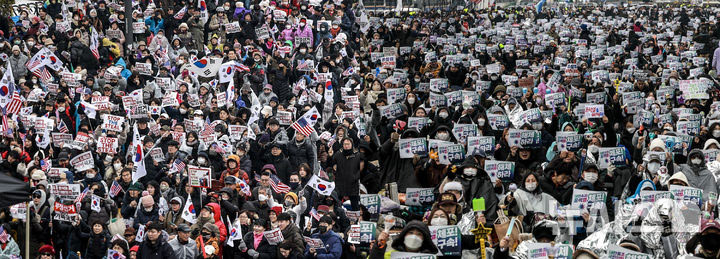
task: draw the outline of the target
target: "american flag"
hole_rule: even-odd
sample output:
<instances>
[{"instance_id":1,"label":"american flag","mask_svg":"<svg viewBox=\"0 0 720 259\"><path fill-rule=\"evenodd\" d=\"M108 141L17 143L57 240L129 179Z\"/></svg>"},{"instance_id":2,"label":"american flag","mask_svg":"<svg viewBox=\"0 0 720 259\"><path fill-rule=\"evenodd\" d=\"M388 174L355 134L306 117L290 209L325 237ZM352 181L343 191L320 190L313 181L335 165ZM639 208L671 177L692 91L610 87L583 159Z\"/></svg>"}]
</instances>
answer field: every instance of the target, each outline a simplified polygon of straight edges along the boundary
<instances>
[{"instance_id":1,"label":"american flag","mask_svg":"<svg viewBox=\"0 0 720 259\"><path fill-rule=\"evenodd\" d=\"M58 126L58 130L62 133L68 133L69 131L68 127L66 125L63 120L60 120L60 122Z\"/></svg>"},{"instance_id":2,"label":"american flag","mask_svg":"<svg viewBox=\"0 0 720 259\"><path fill-rule=\"evenodd\" d=\"M317 212L316 208L313 207L310 212L310 215L317 221L319 221L321 217Z\"/></svg>"},{"instance_id":3,"label":"american flag","mask_svg":"<svg viewBox=\"0 0 720 259\"><path fill-rule=\"evenodd\" d=\"M18 91L15 91L12 96L10 103L7 104L6 109L6 114L17 114L19 113L21 108L22 108L22 99Z\"/></svg>"},{"instance_id":4,"label":"american flag","mask_svg":"<svg viewBox=\"0 0 720 259\"><path fill-rule=\"evenodd\" d=\"M97 32L95 28L91 26L90 45L90 49L92 53L98 60L100 56L98 50L99 46L99 37Z\"/></svg>"},{"instance_id":5,"label":"american flag","mask_svg":"<svg viewBox=\"0 0 720 259\"><path fill-rule=\"evenodd\" d=\"M123 191L122 187L120 185L117 181L114 181L111 187L109 195L111 196L109 197L114 197L118 195L121 191Z\"/></svg>"},{"instance_id":6,"label":"american flag","mask_svg":"<svg viewBox=\"0 0 720 259\"><path fill-rule=\"evenodd\" d=\"M188 9L187 6L184 6L179 12L174 15L174 19L179 20L181 20L187 12Z\"/></svg>"},{"instance_id":7,"label":"american flag","mask_svg":"<svg viewBox=\"0 0 720 259\"><path fill-rule=\"evenodd\" d=\"M41 67L32 71L32 73L40 78L43 82L47 82L51 80L52 78L52 76L46 67L42 66L44 67Z\"/></svg>"},{"instance_id":8,"label":"american flag","mask_svg":"<svg viewBox=\"0 0 720 259\"><path fill-rule=\"evenodd\" d=\"M46 172L51 168L52 164L51 159L50 161L49 157L45 157L44 159L40 161L41 169L41 170Z\"/></svg>"},{"instance_id":9,"label":"american flag","mask_svg":"<svg viewBox=\"0 0 720 259\"><path fill-rule=\"evenodd\" d=\"M7 133L11 130L7 121L7 117L8 116L4 115L2 117L2 132L4 135L8 135Z\"/></svg>"},{"instance_id":10,"label":"american flag","mask_svg":"<svg viewBox=\"0 0 720 259\"><path fill-rule=\"evenodd\" d=\"M302 117L299 119L291 125L292 128L306 136L310 136L316 130Z\"/></svg>"},{"instance_id":11,"label":"american flag","mask_svg":"<svg viewBox=\"0 0 720 259\"><path fill-rule=\"evenodd\" d=\"M287 185L281 182L281 181L276 175L272 174L270 176L270 181L271 187L275 193L287 193L291 191L291 188ZM255 175L255 180L259 182L261 177L259 173Z\"/></svg>"},{"instance_id":12,"label":"american flag","mask_svg":"<svg viewBox=\"0 0 720 259\"><path fill-rule=\"evenodd\" d=\"M241 63L237 62L235 62L235 67L233 68L237 71L241 71L246 72L250 71L249 67Z\"/></svg>"},{"instance_id":13,"label":"american flag","mask_svg":"<svg viewBox=\"0 0 720 259\"><path fill-rule=\"evenodd\" d=\"M178 158L173 163L172 168L174 172L182 172L184 169L186 165L182 160Z\"/></svg>"},{"instance_id":14,"label":"american flag","mask_svg":"<svg viewBox=\"0 0 720 259\"><path fill-rule=\"evenodd\" d=\"M75 203L77 204L82 202L82 201L89 192L89 188L87 186L84 191L76 198Z\"/></svg>"}]
</instances>

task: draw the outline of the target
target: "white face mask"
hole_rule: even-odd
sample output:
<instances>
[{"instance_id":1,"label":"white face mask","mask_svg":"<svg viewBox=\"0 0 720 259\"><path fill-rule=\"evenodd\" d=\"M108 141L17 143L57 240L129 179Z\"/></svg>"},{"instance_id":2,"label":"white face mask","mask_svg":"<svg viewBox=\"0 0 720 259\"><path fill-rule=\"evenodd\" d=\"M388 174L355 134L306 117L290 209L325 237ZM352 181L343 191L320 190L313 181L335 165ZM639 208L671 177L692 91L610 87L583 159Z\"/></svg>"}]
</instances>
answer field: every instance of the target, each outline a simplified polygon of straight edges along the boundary
<instances>
[{"instance_id":1,"label":"white face mask","mask_svg":"<svg viewBox=\"0 0 720 259\"><path fill-rule=\"evenodd\" d=\"M91 179L95 177L95 174L93 173L88 173L87 175L86 173L86 178Z\"/></svg>"},{"instance_id":2,"label":"white face mask","mask_svg":"<svg viewBox=\"0 0 720 259\"><path fill-rule=\"evenodd\" d=\"M301 27L304 27L305 25L305 23L299 23L300 28Z\"/></svg>"},{"instance_id":3,"label":"white face mask","mask_svg":"<svg viewBox=\"0 0 720 259\"><path fill-rule=\"evenodd\" d=\"M703 160L700 158L695 158L691 159L691 162L696 165L700 165L701 164Z\"/></svg>"},{"instance_id":4,"label":"white face mask","mask_svg":"<svg viewBox=\"0 0 720 259\"><path fill-rule=\"evenodd\" d=\"M673 131L673 128L671 127L665 127L664 129L669 131Z\"/></svg>"},{"instance_id":5,"label":"white face mask","mask_svg":"<svg viewBox=\"0 0 720 259\"><path fill-rule=\"evenodd\" d=\"M636 128L626 128L626 131L630 134L634 133L635 129Z\"/></svg>"},{"instance_id":6,"label":"white face mask","mask_svg":"<svg viewBox=\"0 0 720 259\"><path fill-rule=\"evenodd\" d=\"M598 179L598 175L597 173L585 172L585 175L584 180L588 181L589 182L594 184L597 180Z\"/></svg>"},{"instance_id":7,"label":"white face mask","mask_svg":"<svg viewBox=\"0 0 720 259\"><path fill-rule=\"evenodd\" d=\"M435 226L443 226L448 225L448 221L447 218L433 218L430 223L430 225Z\"/></svg>"},{"instance_id":8,"label":"white face mask","mask_svg":"<svg viewBox=\"0 0 720 259\"><path fill-rule=\"evenodd\" d=\"M423 242L423 238L419 236L415 235L411 235L409 234L405 236L403 244L408 248L414 250L415 250L421 247Z\"/></svg>"},{"instance_id":9,"label":"white face mask","mask_svg":"<svg viewBox=\"0 0 720 259\"><path fill-rule=\"evenodd\" d=\"M483 119L478 119L478 124L481 128L482 127L485 125L485 120Z\"/></svg>"},{"instance_id":10,"label":"white face mask","mask_svg":"<svg viewBox=\"0 0 720 259\"><path fill-rule=\"evenodd\" d=\"M436 136L437 139L447 141L449 138L449 134L444 132L440 132L442 133L437 133Z\"/></svg>"},{"instance_id":11,"label":"white face mask","mask_svg":"<svg viewBox=\"0 0 720 259\"><path fill-rule=\"evenodd\" d=\"M477 169L473 168L467 168L463 170L463 173L468 176L475 176L477 173Z\"/></svg>"},{"instance_id":12,"label":"white face mask","mask_svg":"<svg viewBox=\"0 0 720 259\"><path fill-rule=\"evenodd\" d=\"M525 185L526 189L531 192L536 190L537 186L537 182L526 182Z\"/></svg>"},{"instance_id":13,"label":"white face mask","mask_svg":"<svg viewBox=\"0 0 720 259\"><path fill-rule=\"evenodd\" d=\"M203 157L197 159L198 164L204 164L206 162L205 158L201 158Z\"/></svg>"},{"instance_id":14,"label":"white face mask","mask_svg":"<svg viewBox=\"0 0 720 259\"><path fill-rule=\"evenodd\" d=\"M446 112L441 112L440 111L439 116L444 119L448 117L448 113Z\"/></svg>"},{"instance_id":15,"label":"white face mask","mask_svg":"<svg viewBox=\"0 0 720 259\"><path fill-rule=\"evenodd\" d=\"M120 163L115 163L113 166L115 170L121 170L122 168L122 164Z\"/></svg>"},{"instance_id":16,"label":"white face mask","mask_svg":"<svg viewBox=\"0 0 720 259\"><path fill-rule=\"evenodd\" d=\"M407 100L409 104L414 104L415 102L415 98L408 98Z\"/></svg>"},{"instance_id":17,"label":"white face mask","mask_svg":"<svg viewBox=\"0 0 720 259\"><path fill-rule=\"evenodd\" d=\"M648 162L648 167L647 167L649 172L653 174L657 172L661 165L657 162L650 162L649 164Z\"/></svg>"},{"instance_id":18,"label":"white face mask","mask_svg":"<svg viewBox=\"0 0 720 259\"><path fill-rule=\"evenodd\" d=\"M713 130L712 135L712 136L716 138L720 138L720 130Z\"/></svg>"}]
</instances>

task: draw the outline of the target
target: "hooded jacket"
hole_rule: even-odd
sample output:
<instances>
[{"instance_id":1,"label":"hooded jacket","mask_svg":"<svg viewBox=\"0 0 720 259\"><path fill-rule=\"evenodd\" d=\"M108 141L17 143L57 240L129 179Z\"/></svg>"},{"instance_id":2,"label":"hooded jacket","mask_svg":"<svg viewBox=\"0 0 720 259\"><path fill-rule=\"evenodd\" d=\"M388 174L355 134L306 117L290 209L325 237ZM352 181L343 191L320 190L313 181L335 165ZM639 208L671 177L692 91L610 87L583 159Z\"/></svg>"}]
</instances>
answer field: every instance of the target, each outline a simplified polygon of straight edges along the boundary
<instances>
[{"instance_id":1,"label":"hooded jacket","mask_svg":"<svg viewBox=\"0 0 720 259\"><path fill-rule=\"evenodd\" d=\"M386 258L390 258L395 251L402 252L407 252L407 248L405 247L404 240L408 232L413 229L419 230L423 236L423 242L418 252L421 253L433 254L437 254L439 250L436 246L432 241L429 228L423 223L419 221L415 220L408 223L404 229L393 239L391 246L392 250L384 252ZM371 258L378 258L380 257L371 256ZM370 253L374 255L377 253Z\"/></svg>"},{"instance_id":2,"label":"hooded jacket","mask_svg":"<svg viewBox=\"0 0 720 259\"><path fill-rule=\"evenodd\" d=\"M486 172L476 164L474 158L470 157L465 159L461 168L458 169L459 175L456 180L462 184L463 190L463 198L465 202L464 207L471 208L472 201L473 199L482 197L485 199L486 211L492 212L497 210L498 202L499 204L498 198L495 192L494 185L490 180L490 178ZM478 168L477 173L474 177L468 177L461 174L465 167L473 167ZM493 222L497 217L497 213L488 213L486 216L488 222Z\"/></svg>"},{"instance_id":3,"label":"hooded jacket","mask_svg":"<svg viewBox=\"0 0 720 259\"><path fill-rule=\"evenodd\" d=\"M507 199L503 199L500 203L509 205L509 210L519 215L528 215L528 212L536 212L549 213L554 209L549 207L550 205L557 204L557 200L547 193L544 193L539 183L539 177L534 173L530 173L524 177L520 185L523 186L513 193L514 200L511 202L507 202ZM533 175L538 181L536 188L532 191L527 189L525 182L530 175Z\"/></svg>"},{"instance_id":4,"label":"hooded jacket","mask_svg":"<svg viewBox=\"0 0 720 259\"><path fill-rule=\"evenodd\" d=\"M680 165L679 168L676 168L675 172L683 172L687 179L688 184L692 187L702 189L703 191L703 199L706 199L709 192L717 192L718 188L715 178L705 164L704 155L700 149L694 149L689 153L688 158L690 158L695 155L699 155L703 161L699 165L695 165L688 161L688 163Z\"/></svg>"},{"instance_id":5,"label":"hooded jacket","mask_svg":"<svg viewBox=\"0 0 720 259\"><path fill-rule=\"evenodd\" d=\"M215 221L215 225L217 226L219 230L219 234L218 238L220 242L224 244L227 236L227 230L225 225L221 219L221 215L222 215L220 207L220 205L216 203L210 203L206 206L211 206L213 209L213 216Z\"/></svg>"}]
</instances>

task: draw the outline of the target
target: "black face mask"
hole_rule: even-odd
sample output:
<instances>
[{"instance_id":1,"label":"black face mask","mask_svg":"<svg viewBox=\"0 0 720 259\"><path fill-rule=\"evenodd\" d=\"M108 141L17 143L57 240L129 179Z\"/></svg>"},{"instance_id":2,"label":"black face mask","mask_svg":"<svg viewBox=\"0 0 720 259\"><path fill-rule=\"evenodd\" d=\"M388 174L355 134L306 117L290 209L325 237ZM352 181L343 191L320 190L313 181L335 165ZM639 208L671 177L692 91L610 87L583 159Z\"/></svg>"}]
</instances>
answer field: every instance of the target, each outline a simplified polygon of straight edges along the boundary
<instances>
[{"instance_id":1,"label":"black face mask","mask_svg":"<svg viewBox=\"0 0 720 259\"><path fill-rule=\"evenodd\" d=\"M720 234L707 234L709 235L704 235L700 237L700 242L704 250L705 249L711 251L717 251L720 247Z\"/></svg>"},{"instance_id":2,"label":"black face mask","mask_svg":"<svg viewBox=\"0 0 720 259\"><path fill-rule=\"evenodd\" d=\"M353 150L352 149L348 150L343 149L342 152L344 156L348 156L353 154Z\"/></svg>"},{"instance_id":3,"label":"black face mask","mask_svg":"<svg viewBox=\"0 0 720 259\"><path fill-rule=\"evenodd\" d=\"M319 232L323 234L327 232L327 227L325 226L319 226L318 229Z\"/></svg>"},{"instance_id":4,"label":"black face mask","mask_svg":"<svg viewBox=\"0 0 720 259\"><path fill-rule=\"evenodd\" d=\"M211 235L206 233L203 233L202 236L204 241L206 241L210 239L211 237Z\"/></svg>"}]
</instances>

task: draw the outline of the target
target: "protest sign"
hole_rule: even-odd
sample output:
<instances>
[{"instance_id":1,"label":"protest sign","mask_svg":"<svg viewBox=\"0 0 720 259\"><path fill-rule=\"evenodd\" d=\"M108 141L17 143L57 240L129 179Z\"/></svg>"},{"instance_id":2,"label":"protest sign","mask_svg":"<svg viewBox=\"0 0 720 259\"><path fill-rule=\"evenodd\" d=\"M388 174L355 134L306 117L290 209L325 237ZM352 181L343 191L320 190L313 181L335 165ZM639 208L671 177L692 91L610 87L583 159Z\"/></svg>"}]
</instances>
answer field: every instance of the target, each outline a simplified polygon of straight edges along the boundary
<instances>
[{"instance_id":1,"label":"protest sign","mask_svg":"<svg viewBox=\"0 0 720 259\"><path fill-rule=\"evenodd\" d=\"M651 255L634 251L632 250L626 249L614 244L610 244L607 248L607 258L618 259L650 259L654 258Z\"/></svg>"},{"instance_id":2,"label":"protest sign","mask_svg":"<svg viewBox=\"0 0 720 259\"><path fill-rule=\"evenodd\" d=\"M405 99L406 95L406 91L405 88L390 88L386 90L387 94L388 102L392 104L392 103L401 102Z\"/></svg>"},{"instance_id":3,"label":"protest sign","mask_svg":"<svg viewBox=\"0 0 720 259\"><path fill-rule=\"evenodd\" d=\"M438 248L440 253L444 256L461 256L461 232L459 227L454 225L448 226L430 226L431 236L433 242Z\"/></svg>"},{"instance_id":4,"label":"protest sign","mask_svg":"<svg viewBox=\"0 0 720 259\"><path fill-rule=\"evenodd\" d=\"M270 245L277 245L283 242L284 238L280 229L279 228L275 228L275 229L268 231L264 231L263 234L264 236L267 240Z\"/></svg>"},{"instance_id":5,"label":"protest sign","mask_svg":"<svg viewBox=\"0 0 720 259\"><path fill-rule=\"evenodd\" d=\"M240 32L240 26L238 21L233 21L235 22L226 23L225 26L226 32L230 34Z\"/></svg>"},{"instance_id":6,"label":"protest sign","mask_svg":"<svg viewBox=\"0 0 720 259\"><path fill-rule=\"evenodd\" d=\"M486 160L485 162L484 169L490 177L493 184L497 179L501 179L504 182L509 182L513 181L515 166L515 162L492 160Z\"/></svg>"},{"instance_id":7,"label":"protest sign","mask_svg":"<svg viewBox=\"0 0 720 259\"><path fill-rule=\"evenodd\" d=\"M411 138L407 139L399 139L399 150L401 158L411 158L415 155L423 156L427 154L427 144L425 138Z\"/></svg>"},{"instance_id":8,"label":"protest sign","mask_svg":"<svg viewBox=\"0 0 720 259\"><path fill-rule=\"evenodd\" d=\"M291 112L283 111L277 111L276 116L275 118L277 119L280 125L288 125L292 124L292 114Z\"/></svg>"},{"instance_id":9,"label":"protest sign","mask_svg":"<svg viewBox=\"0 0 720 259\"><path fill-rule=\"evenodd\" d=\"M680 202L684 203L695 204L698 206L702 206L703 198L703 190L698 188L682 186L678 185L669 185L669 190L673 197L676 202Z\"/></svg>"},{"instance_id":10,"label":"protest sign","mask_svg":"<svg viewBox=\"0 0 720 259\"><path fill-rule=\"evenodd\" d=\"M604 204L607 198L607 192L601 191L593 191L577 189L574 189L572 198L571 202L572 208L587 209L592 208L593 204L597 203Z\"/></svg>"},{"instance_id":11,"label":"protest sign","mask_svg":"<svg viewBox=\"0 0 720 259\"><path fill-rule=\"evenodd\" d=\"M434 194L433 192L434 188L406 188L406 196L405 205L412 206L422 206L432 204L435 200Z\"/></svg>"},{"instance_id":12,"label":"protest sign","mask_svg":"<svg viewBox=\"0 0 720 259\"><path fill-rule=\"evenodd\" d=\"M139 74L144 75L152 75L152 66L150 63L138 62L140 63L136 63L136 68Z\"/></svg>"},{"instance_id":13,"label":"protest sign","mask_svg":"<svg viewBox=\"0 0 720 259\"><path fill-rule=\"evenodd\" d=\"M618 166L625 165L625 148L621 147L613 147L611 148L600 148L599 152L598 167L601 169L606 169L610 164Z\"/></svg>"},{"instance_id":14,"label":"protest sign","mask_svg":"<svg viewBox=\"0 0 720 259\"><path fill-rule=\"evenodd\" d=\"M423 253L419 253L403 252L395 251L390 255L390 259L437 259L436 255L429 254Z\"/></svg>"},{"instance_id":15,"label":"protest sign","mask_svg":"<svg viewBox=\"0 0 720 259\"><path fill-rule=\"evenodd\" d=\"M495 140L494 136L471 136L467 138L467 154L468 156L476 154L476 150L481 150L487 154L491 154L495 148Z\"/></svg>"},{"instance_id":16,"label":"protest sign","mask_svg":"<svg viewBox=\"0 0 720 259\"><path fill-rule=\"evenodd\" d=\"M351 227L348 233L348 243L353 244L360 244L360 225L358 224L353 224L355 225L351 225Z\"/></svg>"},{"instance_id":17,"label":"protest sign","mask_svg":"<svg viewBox=\"0 0 720 259\"><path fill-rule=\"evenodd\" d=\"M138 34L146 33L145 32L145 23L143 22L134 22L132 23L133 33Z\"/></svg>"},{"instance_id":18,"label":"protest sign","mask_svg":"<svg viewBox=\"0 0 720 259\"><path fill-rule=\"evenodd\" d=\"M48 186L49 194L54 194L57 200L74 200L80 195L81 191L81 184L71 184L59 183L57 184L49 184Z\"/></svg>"},{"instance_id":19,"label":"protest sign","mask_svg":"<svg viewBox=\"0 0 720 259\"><path fill-rule=\"evenodd\" d=\"M643 203L653 203L661 199L667 198L669 199L673 199L673 196L671 192L667 191L659 191L641 190L639 197L642 204Z\"/></svg>"},{"instance_id":20,"label":"protest sign","mask_svg":"<svg viewBox=\"0 0 720 259\"><path fill-rule=\"evenodd\" d=\"M322 240L318 238L312 238L305 236L304 235L304 240L308 247L316 249L316 250L325 249L324 244Z\"/></svg>"},{"instance_id":21,"label":"protest sign","mask_svg":"<svg viewBox=\"0 0 720 259\"><path fill-rule=\"evenodd\" d=\"M118 138L108 137L102 137L102 136L98 138L97 145L97 152L100 153L114 154L117 153L118 143Z\"/></svg>"},{"instance_id":22,"label":"protest sign","mask_svg":"<svg viewBox=\"0 0 720 259\"><path fill-rule=\"evenodd\" d=\"M445 78L433 78L429 80L431 81L429 86L431 91L435 92L439 92L441 93L447 91L447 90L449 86L448 80Z\"/></svg>"},{"instance_id":23,"label":"protest sign","mask_svg":"<svg viewBox=\"0 0 720 259\"><path fill-rule=\"evenodd\" d=\"M70 160L70 163L76 171L81 172L79 171L84 171L95 167L92 152L88 151L77 155Z\"/></svg>"},{"instance_id":24,"label":"protest sign","mask_svg":"<svg viewBox=\"0 0 720 259\"><path fill-rule=\"evenodd\" d=\"M189 184L194 187L207 188L211 188L211 169L207 168L190 165L187 166L188 170Z\"/></svg>"},{"instance_id":25,"label":"protest sign","mask_svg":"<svg viewBox=\"0 0 720 259\"><path fill-rule=\"evenodd\" d=\"M409 117L408 120L408 125L407 123L408 128L411 128L417 130L419 133L429 122L429 118L423 117Z\"/></svg>"},{"instance_id":26,"label":"protest sign","mask_svg":"<svg viewBox=\"0 0 720 259\"><path fill-rule=\"evenodd\" d=\"M604 115L604 105L585 105L584 110L584 118L602 118Z\"/></svg>"},{"instance_id":27,"label":"protest sign","mask_svg":"<svg viewBox=\"0 0 720 259\"><path fill-rule=\"evenodd\" d=\"M703 152L705 159L704 161L707 163L710 163L717 160L717 155L720 154L720 150L718 149L706 149L708 150L703 150Z\"/></svg>"},{"instance_id":28,"label":"protest sign","mask_svg":"<svg viewBox=\"0 0 720 259\"><path fill-rule=\"evenodd\" d=\"M361 194L360 197L360 203L365 206L370 214L374 216L374 218L376 218L380 211L381 200L379 195L377 194Z\"/></svg>"},{"instance_id":29,"label":"protest sign","mask_svg":"<svg viewBox=\"0 0 720 259\"><path fill-rule=\"evenodd\" d=\"M487 114L488 123L494 131L495 130L504 130L504 129L509 127L510 126L510 122L507 116L506 115L498 114Z\"/></svg>"},{"instance_id":30,"label":"protest sign","mask_svg":"<svg viewBox=\"0 0 720 259\"><path fill-rule=\"evenodd\" d=\"M573 132L556 132L556 141L557 147L559 151L572 151L574 152L580 150L582 147L584 136L580 134Z\"/></svg>"},{"instance_id":31,"label":"protest sign","mask_svg":"<svg viewBox=\"0 0 720 259\"><path fill-rule=\"evenodd\" d=\"M461 163L465 158L462 144L454 144L445 144L438 146L438 150L439 160L440 164L444 164L446 165L456 163Z\"/></svg>"},{"instance_id":32,"label":"protest sign","mask_svg":"<svg viewBox=\"0 0 720 259\"><path fill-rule=\"evenodd\" d=\"M377 224L376 222L365 221L361 221L359 222L360 230L360 242L365 243L369 243L375 240L375 236L376 232Z\"/></svg>"},{"instance_id":33,"label":"protest sign","mask_svg":"<svg viewBox=\"0 0 720 259\"><path fill-rule=\"evenodd\" d=\"M705 84L703 84L701 80L697 79L691 80L679 80L679 89L682 93L682 95L685 100L694 99L708 99L710 95L706 92L707 88Z\"/></svg>"},{"instance_id":34,"label":"protest sign","mask_svg":"<svg viewBox=\"0 0 720 259\"><path fill-rule=\"evenodd\" d=\"M521 148L535 148L541 146L541 135L539 131L533 130L524 130L510 129L508 133L507 139L508 143L511 147L513 146L517 146Z\"/></svg>"},{"instance_id":35,"label":"protest sign","mask_svg":"<svg viewBox=\"0 0 720 259\"><path fill-rule=\"evenodd\" d=\"M53 219L56 220L68 222L75 222L77 216L77 212L75 204L72 204L66 205L60 202L56 201L55 200L54 207Z\"/></svg>"},{"instance_id":36,"label":"protest sign","mask_svg":"<svg viewBox=\"0 0 720 259\"><path fill-rule=\"evenodd\" d=\"M379 106L380 114L383 116L389 119L391 119L395 118L403 113L402 107L400 103L397 103L388 105L380 107Z\"/></svg>"},{"instance_id":37,"label":"protest sign","mask_svg":"<svg viewBox=\"0 0 720 259\"><path fill-rule=\"evenodd\" d=\"M550 243L532 243L528 245L528 258L537 259L547 259L551 258L556 259L572 259L574 251L572 245L564 244L554 244L554 246Z\"/></svg>"},{"instance_id":38,"label":"protest sign","mask_svg":"<svg viewBox=\"0 0 720 259\"><path fill-rule=\"evenodd\" d=\"M120 116L116 116L107 114L103 114L103 123L101 127L102 129L115 131L119 132L123 131L123 127L125 120L125 118Z\"/></svg>"},{"instance_id":39,"label":"protest sign","mask_svg":"<svg viewBox=\"0 0 720 259\"><path fill-rule=\"evenodd\" d=\"M461 143L466 143L466 141L467 137L472 136L476 136L478 133L477 125L475 124L455 124L453 127L452 132L456 139Z\"/></svg>"},{"instance_id":40,"label":"protest sign","mask_svg":"<svg viewBox=\"0 0 720 259\"><path fill-rule=\"evenodd\" d=\"M27 203L23 202L14 205L10 207L10 216L15 219L19 219L20 220L25 221L26 217L27 209Z\"/></svg>"}]
</instances>

